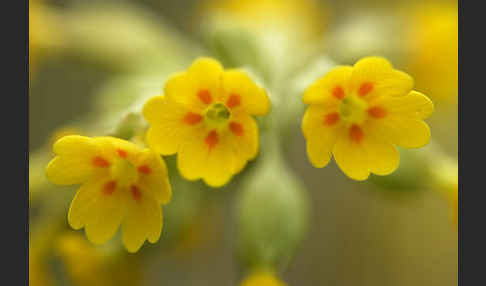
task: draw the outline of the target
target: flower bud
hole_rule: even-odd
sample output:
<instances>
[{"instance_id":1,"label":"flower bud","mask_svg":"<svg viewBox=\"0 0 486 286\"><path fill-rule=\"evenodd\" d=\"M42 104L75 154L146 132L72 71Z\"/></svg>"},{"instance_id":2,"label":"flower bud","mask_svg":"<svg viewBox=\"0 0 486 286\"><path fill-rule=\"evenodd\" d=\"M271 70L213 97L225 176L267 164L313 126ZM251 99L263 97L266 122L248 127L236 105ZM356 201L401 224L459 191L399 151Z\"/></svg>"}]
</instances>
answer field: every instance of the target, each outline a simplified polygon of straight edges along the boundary
<instances>
[{"instance_id":1,"label":"flower bud","mask_svg":"<svg viewBox=\"0 0 486 286\"><path fill-rule=\"evenodd\" d=\"M244 182L238 198L236 211L237 229L237 253L241 263L249 268L258 265L282 266L287 264L306 233L308 225L308 198L305 188L301 183L287 167L282 157L276 141L265 147L265 152L258 165Z\"/></svg>"}]
</instances>

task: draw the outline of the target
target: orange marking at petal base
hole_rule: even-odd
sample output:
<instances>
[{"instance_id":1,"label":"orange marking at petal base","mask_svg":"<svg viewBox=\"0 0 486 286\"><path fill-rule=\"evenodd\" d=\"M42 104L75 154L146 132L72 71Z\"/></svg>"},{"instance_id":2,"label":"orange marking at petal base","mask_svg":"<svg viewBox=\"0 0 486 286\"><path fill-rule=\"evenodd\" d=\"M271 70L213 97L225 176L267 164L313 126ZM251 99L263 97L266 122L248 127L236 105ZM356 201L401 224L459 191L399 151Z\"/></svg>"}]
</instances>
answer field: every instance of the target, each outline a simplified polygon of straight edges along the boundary
<instances>
[{"instance_id":1,"label":"orange marking at petal base","mask_svg":"<svg viewBox=\"0 0 486 286\"><path fill-rule=\"evenodd\" d=\"M118 148L117 152L120 157L125 158L127 157L127 152L125 150L119 149Z\"/></svg>"},{"instance_id":2,"label":"orange marking at petal base","mask_svg":"<svg viewBox=\"0 0 486 286\"><path fill-rule=\"evenodd\" d=\"M202 121L203 117L201 115L191 112L189 112L184 116L183 121L183 122L189 125L194 125Z\"/></svg>"},{"instance_id":3,"label":"orange marking at petal base","mask_svg":"<svg viewBox=\"0 0 486 286\"><path fill-rule=\"evenodd\" d=\"M368 109L368 114L373 117L378 118L382 118L386 116L387 115L387 111L383 108L378 106L375 106Z\"/></svg>"},{"instance_id":4,"label":"orange marking at petal base","mask_svg":"<svg viewBox=\"0 0 486 286\"><path fill-rule=\"evenodd\" d=\"M206 144L209 146L210 150L214 148L217 144L219 140L218 139L218 135L216 131L214 130L212 130L208 135L205 140Z\"/></svg>"},{"instance_id":5,"label":"orange marking at petal base","mask_svg":"<svg viewBox=\"0 0 486 286\"><path fill-rule=\"evenodd\" d=\"M333 88L332 95L338 99L343 99L345 97L345 93L342 87L341 86L337 86Z\"/></svg>"},{"instance_id":6,"label":"orange marking at petal base","mask_svg":"<svg viewBox=\"0 0 486 286\"><path fill-rule=\"evenodd\" d=\"M210 104L212 101L211 95L209 91L210 90L200 90L197 95L202 102L206 104Z\"/></svg>"},{"instance_id":7,"label":"orange marking at petal base","mask_svg":"<svg viewBox=\"0 0 486 286\"><path fill-rule=\"evenodd\" d=\"M138 171L142 173L147 174L147 175L151 173L151 169L146 165L142 165L138 167Z\"/></svg>"},{"instance_id":8,"label":"orange marking at petal base","mask_svg":"<svg viewBox=\"0 0 486 286\"><path fill-rule=\"evenodd\" d=\"M134 185L132 185L130 189L133 199L137 201L140 201L142 197L142 194L138 187Z\"/></svg>"},{"instance_id":9,"label":"orange marking at petal base","mask_svg":"<svg viewBox=\"0 0 486 286\"><path fill-rule=\"evenodd\" d=\"M364 133L362 130L358 125L354 124L355 125L352 125L349 131L350 139L356 143L360 143L363 139L364 137Z\"/></svg>"},{"instance_id":10,"label":"orange marking at petal base","mask_svg":"<svg viewBox=\"0 0 486 286\"><path fill-rule=\"evenodd\" d=\"M108 161L103 158L99 156L95 157L94 157L92 161L93 165L95 165L97 167L107 167L111 164Z\"/></svg>"},{"instance_id":11,"label":"orange marking at petal base","mask_svg":"<svg viewBox=\"0 0 486 286\"><path fill-rule=\"evenodd\" d=\"M373 83L369 82L366 82L362 84L359 89L358 92L360 96L364 96L368 94L368 93L372 91L373 87Z\"/></svg>"},{"instance_id":12,"label":"orange marking at petal base","mask_svg":"<svg viewBox=\"0 0 486 286\"><path fill-rule=\"evenodd\" d=\"M234 133L237 136L241 136L245 133L244 132L243 128L241 124L234 122L232 122L229 124L229 128L233 134Z\"/></svg>"},{"instance_id":13,"label":"orange marking at petal base","mask_svg":"<svg viewBox=\"0 0 486 286\"><path fill-rule=\"evenodd\" d=\"M110 195L115 191L116 187L116 181L110 181L106 183L103 188L103 193L106 195Z\"/></svg>"},{"instance_id":14,"label":"orange marking at petal base","mask_svg":"<svg viewBox=\"0 0 486 286\"><path fill-rule=\"evenodd\" d=\"M326 115L324 119L324 124L328 126L329 126L333 125L339 121L340 117L339 113L335 112L336 113L331 113Z\"/></svg>"},{"instance_id":15,"label":"orange marking at petal base","mask_svg":"<svg viewBox=\"0 0 486 286\"><path fill-rule=\"evenodd\" d=\"M241 98L240 96L236 94L232 94L227 101L226 104L228 108L233 108L239 106L241 103Z\"/></svg>"}]
</instances>

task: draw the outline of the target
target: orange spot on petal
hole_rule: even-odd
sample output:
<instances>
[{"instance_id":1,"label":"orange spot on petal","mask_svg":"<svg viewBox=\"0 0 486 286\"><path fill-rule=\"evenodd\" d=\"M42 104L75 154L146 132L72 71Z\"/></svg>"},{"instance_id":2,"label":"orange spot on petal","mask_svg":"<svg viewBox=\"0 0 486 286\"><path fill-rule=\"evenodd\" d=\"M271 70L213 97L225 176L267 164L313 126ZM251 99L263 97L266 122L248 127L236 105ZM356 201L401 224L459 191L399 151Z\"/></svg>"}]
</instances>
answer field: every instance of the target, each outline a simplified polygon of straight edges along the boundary
<instances>
[{"instance_id":1,"label":"orange spot on petal","mask_svg":"<svg viewBox=\"0 0 486 286\"><path fill-rule=\"evenodd\" d=\"M193 125L197 124L202 121L203 117L201 115L191 112L189 112L184 116L183 121L183 122L189 125Z\"/></svg>"},{"instance_id":2,"label":"orange spot on petal","mask_svg":"<svg viewBox=\"0 0 486 286\"><path fill-rule=\"evenodd\" d=\"M233 108L239 106L241 103L241 98L240 96L236 94L232 94L227 101L226 104L228 108Z\"/></svg>"},{"instance_id":3,"label":"orange spot on petal","mask_svg":"<svg viewBox=\"0 0 486 286\"><path fill-rule=\"evenodd\" d=\"M332 95L338 99L343 99L345 97L345 93L342 87L341 86L337 86L333 88Z\"/></svg>"},{"instance_id":4,"label":"orange spot on petal","mask_svg":"<svg viewBox=\"0 0 486 286\"><path fill-rule=\"evenodd\" d=\"M364 96L371 92L373 88L373 83L369 82L366 82L362 84L359 89L358 92L360 96Z\"/></svg>"},{"instance_id":5,"label":"orange spot on petal","mask_svg":"<svg viewBox=\"0 0 486 286\"><path fill-rule=\"evenodd\" d=\"M143 165L138 167L138 171L142 173L147 174L147 175L151 173L151 169L146 165Z\"/></svg>"},{"instance_id":6,"label":"orange spot on petal","mask_svg":"<svg viewBox=\"0 0 486 286\"><path fill-rule=\"evenodd\" d=\"M324 119L324 124L328 126L332 126L333 125L339 121L340 117L339 113L335 112L336 113L331 113L326 115Z\"/></svg>"},{"instance_id":7,"label":"orange spot on petal","mask_svg":"<svg viewBox=\"0 0 486 286\"><path fill-rule=\"evenodd\" d=\"M205 140L206 144L209 146L210 150L214 148L217 144L219 140L218 139L218 135L216 131L214 130L212 130L208 135Z\"/></svg>"},{"instance_id":8,"label":"orange spot on petal","mask_svg":"<svg viewBox=\"0 0 486 286\"><path fill-rule=\"evenodd\" d=\"M237 136L241 136L245 133L244 132L243 128L241 124L235 122L231 122L229 125L231 132Z\"/></svg>"},{"instance_id":9,"label":"orange spot on petal","mask_svg":"<svg viewBox=\"0 0 486 286\"><path fill-rule=\"evenodd\" d=\"M375 106L368 109L368 114L373 117L378 118L382 118L386 116L387 115L387 111L383 108L378 106Z\"/></svg>"},{"instance_id":10,"label":"orange spot on petal","mask_svg":"<svg viewBox=\"0 0 486 286\"><path fill-rule=\"evenodd\" d=\"M202 102L206 104L210 104L212 102L212 98L210 93L209 90L200 90L197 95Z\"/></svg>"},{"instance_id":11,"label":"orange spot on petal","mask_svg":"<svg viewBox=\"0 0 486 286\"><path fill-rule=\"evenodd\" d=\"M352 125L349 131L350 139L356 143L360 143L363 139L364 137L364 133L362 130L358 125L354 124L355 125Z\"/></svg>"},{"instance_id":12,"label":"orange spot on petal","mask_svg":"<svg viewBox=\"0 0 486 286\"><path fill-rule=\"evenodd\" d=\"M127 152L125 150L119 149L118 148L117 152L120 157L125 158L127 157Z\"/></svg>"},{"instance_id":13,"label":"orange spot on petal","mask_svg":"<svg viewBox=\"0 0 486 286\"><path fill-rule=\"evenodd\" d=\"M137 201L140 201L142 197L142 194L138 187L134 185L132 185L130 189L133 199Z\"/></svg>"},{"instance_id":14,"label":"orange spot on petal","mask_svg":"<svg viewBox=\"0 0 486 286\"><path fill-rule=\"evenodd\" d=\"M110 195L115 191L116 187L116 181L110 181L106 183L103 188L103 193L106 195Z\"/></svg>"},{"instance_id":15,"label":"orange spot on petal","mask_svg":"<svg viewBox=\"0 0 486 286\"><path fill-rule=\"evenodd\" d=\"M94 157L92 161L93 165L97 167L107 167L111 164L108 161L103 158L99 156L95 157Z\"/></svg>"}]
</instances>

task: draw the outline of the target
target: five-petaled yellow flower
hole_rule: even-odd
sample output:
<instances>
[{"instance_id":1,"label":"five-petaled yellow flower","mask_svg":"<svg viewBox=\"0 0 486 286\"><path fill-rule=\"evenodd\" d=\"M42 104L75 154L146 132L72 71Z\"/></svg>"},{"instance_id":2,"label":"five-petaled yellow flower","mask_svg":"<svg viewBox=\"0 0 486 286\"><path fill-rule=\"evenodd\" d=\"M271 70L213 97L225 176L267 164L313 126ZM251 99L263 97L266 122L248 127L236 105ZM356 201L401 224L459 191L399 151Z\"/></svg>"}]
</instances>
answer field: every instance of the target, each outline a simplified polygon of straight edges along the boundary
<instances>
[{"instance_id":1,"label":"five-petaled yellow flower","mask_svg":"<svg viewBox=\"0 0 486 286\"><path fill-rule=\"evenodd\" d=\"M220 63L215 60L207 58L196 59L187 71L175 75L166 82L163 96L154 97L145 104L143 111L144 116L151 124L146 137L147 144L157 152L163 155L169 155L178 153L177 163L180 173L189 180L195 180L201 178L209 185L215 187L221 186L228 182L232 176L242 170L246 163L257 155L259 146L258 127L251 115L264 115L268 113L270 108L270 102L265 90L256 85L245 72L236 69L224 70Z\"/></svg>"},{"instance_id":2,"label":"five-petaled yellow flower","mask_svg":"<svg viewBox=\"0 0 486 286\"><path fill-rule=\"evenodd\" d=\"M113 236L121 223L122 240L128 251L135 252L140 248L146 239L153 244L160 238L162 226L162 210L160 205L168 203L171 198L171 189L165 163L157 154L149 149L143 149L130 142L111 137L87 137L75 135L70 135L59 139L52 148L57 156L47 165L47 177L51 182L62 185L82 184L75 196L70 207L68 217L69 224L75 229L85 228L86 235L90 241L96 244L105 243Z\"/></svg>"},{"instance_id":3,"label":"five-petaled yellow flower","mask_svg":"<svg viewBox=\"0 0 486 286\"><path fill-rule=\"evenodd\" d=\"M386 59L378 57L368 57L358 61L354 66L340 66L335 68L314 83L305 91L303 102L310 105L303 118L302 129L307 142L307 151L309 159L314 166L320 168L328 164L332 155L338 165L346 175L355 180L366 180L369 176L370 172L379 175L391 174L399 166L399 153L394 145L406 148L417 148L426 145L430 138L430 129L424 121L434 110L433 104L425 95L413 90L413 79L405 73L394 69Z\"/></svg>"}]
</instances>

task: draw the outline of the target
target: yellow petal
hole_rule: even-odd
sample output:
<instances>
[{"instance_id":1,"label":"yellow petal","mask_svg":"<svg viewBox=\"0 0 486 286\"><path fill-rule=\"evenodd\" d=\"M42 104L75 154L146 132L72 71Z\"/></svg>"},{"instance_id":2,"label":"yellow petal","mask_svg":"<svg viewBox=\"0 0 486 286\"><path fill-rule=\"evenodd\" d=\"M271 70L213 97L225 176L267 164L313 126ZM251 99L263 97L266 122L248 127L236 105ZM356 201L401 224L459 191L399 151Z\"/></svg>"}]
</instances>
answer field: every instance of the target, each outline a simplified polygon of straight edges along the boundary
<instances>
[{"instance_id":1,"label":"yellow petal","mask_svg":"<svg viewBox=\"0 0 486 286\"><path fill-rule=\"evenodd\" d=\"M332 149L339 134L342 126L340 122L336 122L332 125L328 125L324 124L325 116L335 112L335 108L331 108L318 104L314 104L309 106L304 115L302 123L302 131L306 140L307 151L308 157L313 166L320 168L324 167L329 163L332 153Z\"/></svg>"},{"instance_id":2,"label":"yellow petal","mask_svg":"<svg viewBox=\"0 0 486 286\"><path fill-rule=\"evenodd\" d=\"M236 160L235 155L233 151L233 140L230 139L232 135L228 132L224 132L219 134L219 141L217 145L207 153L206 166L204 172L203 179L209 186L216 187L220 187L229 182L231 178L235 173L236 164Z\"/></svg>"},{"instance_id":3,"label":"yellow petal","mask_svg":"<svg viewBox=\"0 0 486 286\"><path fill-rule=\"evenodd\" d=\"M108 181L99 179L83 184L76 194L71 204L68 216L69 224L75 229L79 229L84 226L88 239L95 244L102 244L109 240L115 233L118 228L125 213L125 202L123 194L123 189L117 189L111 194L104 193L104 186Z\"/></svg>"},{"instance_id":4,"label":"yellow petal","mask_svg":"<svg viewBox=\"0 0 486 286\"><path fill-rule=\"evenodd\" d=\"M76 135L68 135L70 136L65 136L58 140L56 142L53 146L53 151L58 155L48 164L46 172L48 178L52 183L63 185L78 184L86 181L91 178L94 172L94 168L92 164L92 159L99 153L99 149L94 140L88 137Z\"/></svg>"},{"instance_id":5,"label":"yellow petal","mask_svg":"<svg viewBox=\"0 0 486 286\"><path fill-rule=\"evenodd\" d=\"M368 160L364 148L348 139L348 136L340 136L337 140L333 149L333 153L336 163L343 172L349 177L355 180L362 181L368 178L370 173L368 167Z\"/></svg>"},{"instance_id":6,"label":"yellow petal","mask_svg":"<svg viewBox=\"0 0 486 286\"><path fill-rule=\"evenodd\" d=\"M237 166L231 138L229 132L218 132L218 143L211 149L205 140L211 131L205 128L199 128L190 139L184 142L178 155L177 161L179 170L182 176L189 180L195 180L201 178L209 185L215 187L221 186L228 182L235 172Z\"/></svg>"},{"instance_id":7,"label":"yellow petal","mask_svg":"<svg viewBox=\"0 0 486 286\"><path fill-rule=\"evenodd\" d=\"M84 136L76 135L69 135L63 137L56 141L53 146L53 150L55 154L60 155L83 156L90 156L94 155L98 151L98 147L92 138Z\"/></svg>"},{"instance_id":8,"label":"yellow petal","mask_svg":"<svg viewBox=\"0 0 486 286\"><path fill-rule=\"evenodd\" d=\"M207 91L212 101L220 99L222 95L221 91L223 68L220 63L215 60L208 58L198 58L193 63L189 69L185 72L177 74L168 79L164 90L168 100L176 102L195 110L203 110L207 104L198 97L199 91Z\"/></svg>"},{"instance_id":9,"label":"yellow petal","mask_svg":"<svg viewBox=\"0 0 486 286\"><path fill-rule=\"evenodd\" d=\"M264 115L269 112L271 103L265 90L255 84L253 80L242 70L232 69L234 70L228 70L223 73L222 81L223 87L224 101L232 95L236 95L240 97L240 105L234 108L234 110L242 109L245 113L256 115Z\"/></svg>"},{"instance_id":10,"label":"yellow petal","mask_svg":"<svg viewBox=\"0 0 486 286\"><path fill-rule=\"evenodd\" d=\"M126 215L122 223L122 239L123 243L129 252L134 252L138 251L146 239L153 243L157 242L160 236L162 228L162 209L155 199L149 196L144 195L143 190L141 198L137 200L129 199L127 203L128 205Z\"/></svg>"},{"instance_id":11,"label":"yellow petal","mask_svg":"<svg viewBox=\"0 0 486 286\"><path fill-rule=\"evenodd\" d=\"M231 137L234 143L232 143L233 147L233 152L235 156L235 160L234 161L235 165L234 172L237 173L241 171L244 167L248 161L254 159L258 153L259 145L259 135L257 123L255 121L251 116L246 115L242 115L236 118L232 118L232 122L236 123L241 124L242 130L242 134L239 136L234 133L235 132L231 133ZM229 132L233 132L230 129Z\"/></svg>"},{"instance_id":12,"label":"yellow petal","mask_svg":"<svg viewBox=\"0 0 486 286\"><path fill-rule=\"evenodd\" d=\"M365 126L363 129L364 135L363 139L358 143L350 139L350 137L347 132L343 132L337 141L333 150L334 157L337 164L346 175L355 180L364 180L368 178L370 172L379 175L388 175L397 169L399 165L399 153L395 146L387 141L383 141Z\"/></svg>"},{"instance_id":13,"label":"yellow petal","mask_svg":"<svg viewBox=\"0 0 486 286\"><path fill-rule=\"evenodd\" d=\"M203 174L207 157L208 147L205 142L205 139L209 130L202 126L195 129L194 131L188 139L182 142L180 149L177 156L177 165L180 172L183 177L189 180L195 180L201 178Z\"/></svg>"},{"instance_id":14,"label":"yellow petal","mask_svg":"<svg viewBox=\"0 0 486 286\"><path fill-rule=\"evenodd\" d=\"M386 59L379 57L367 57L358 61L354 66L350 81L350 89L357 93L364 84L369 84L370 88L369 92L364 98L369 100L381 96L404 96L408 94L413 87L414 81L409 75L403 72L393 69L392 65Z\"/></svg>"},{"instance_id":15,"label":"yellow petal","mask_svg":"<svg viewBox=\"0 0 486 286\"><path fill-rule=\"evenodd\" d=\"M371 173L378 175L387 175L392 173L398 168L399 164L399 159L400 155L396 147L392 144L381 141L379 139L372 137L373 138L363 139L363 148L368 158L368 167Z\"/></svg>"},{"instance_id":16,"label":"yellow petal","mask_svg":"<svg viewBox=\"0 0 486 286\"><path fill-rule=\"evenodd\" d=\"M140 155L136 162L137 167L142 166L148 166L149 174L142 173L140 174L139 183L141 187L149 192L156 198L157 202L163 204L167 204L171 199L172 195L171 186L168 177L168 173L166 165L163 159L158 155L157 155L152 151L146 148Z\"/></svg>"},{"instance_id":17,"label":"yellow petal","mask_svg":"<svg viewBox=\"0 0 486 286\"><path fill-rule=\"evenodd\" d=\"M373 104L383 107L390 116L404 117L406 118L423 119L427 118L431 115L434 110L434 106L432 102L428 97L421 93L416 91L411 91L409 94L403 97L385 97L377 101Z\"/></svg>"},{"instance_id":18,"label":"yellow petal","mask_svg":"<svg viewBox=\"0 0 486 286\"><path fill-rule=\"evenodd\" d=\"M323 103L326 101L336 101L340 97L348 94L348 88L347 88L350 77L352 73L352 67L348 66L337 66L330 71L311 85L305 92L303 98L303 102L307 104L316 103Z\"/></svg>"},{"instance_id":19,"label":"yellow petal","mask_svg":"<svg viewBox=\"0 0 486 286\"><path fill-rule=\"evenodd\" d=\"M424 121L417 119L412 119L397 117L389 117L384 120L376 121L373 127L374 133L381 137L384 140L405 148L419 148L425 146L430 140L431 135L429 126Z\"/></svg>"},{"instance_id":20,"label":"yellow petal","mask_svg":"<svg viewBox=\"0 0 486 286\"><path fill-rule=\"evenodd\" d=\"M46 173L48 180L54 183L54 184L63 185L79 184L87 181L93 176L94 172L94 168L91 162L92 157L66 156L57 156L49 162Z\"/></svg>"},{"instance_id":21,"label":"yellow petal","mask_svg":"<svg viewBox=\"0 0 486 286\"><path fill-rule=\"evenodd\" d=\"M197 127L202 124L202 122L195 125L188 125L183 122L184 117L188 114L189 110L176 103L165 100L161 97L157 97L150 100L144 107L144 116L152 125L148 131L146 137L147 145L162 155L168 155L175 154L178 150L181 144L189 135L192 129Z\"/></svg>"}]
</instances>

